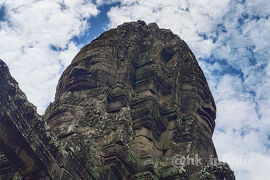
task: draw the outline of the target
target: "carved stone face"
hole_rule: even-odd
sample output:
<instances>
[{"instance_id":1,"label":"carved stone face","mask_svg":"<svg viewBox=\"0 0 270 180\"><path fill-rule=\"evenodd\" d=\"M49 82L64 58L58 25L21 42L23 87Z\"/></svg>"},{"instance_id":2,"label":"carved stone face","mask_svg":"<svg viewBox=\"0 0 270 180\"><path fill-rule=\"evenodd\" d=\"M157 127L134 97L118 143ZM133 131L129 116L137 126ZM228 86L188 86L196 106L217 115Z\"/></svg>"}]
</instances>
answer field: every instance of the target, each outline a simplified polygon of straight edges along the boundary
<instances>
[{"instance_id":1,"label":"carved stone face","mask_svg":"<svg viewBox=\"0 0 270 180\"><path fill-rule=\"evenodd\" d=\"M132 78L134 78L133 65L132 67L131 61L127 57L123 55L123 51L116 46L107 46L103 47L92 48L87 50L87 46L78 53L78 55L74 59L69 67L65 71L62 76L59 82L57 89L56 98L57 98L63 93L67 91L74 91L87 90L97 88L111 88L115 84L121 84L127 86L131 86L132 82ZM81 52L86 51L85 53Z\"/></svg>"},{"instance_id":2,"label":"carved stone face","mask_svg":"<svg viewBox=\"0 0 270 180\"><path fill-rule=\"evenodd\" d=\"M117 58L114 54L114 47L100 47L95 49L90 50L87 54L78 54L71 64L65 71L62 76L57 88L57 93L56 97L60 96L63 93L67 91L77 91L91 89L99 87L111 87L114 81L116 75L117 67ZM86 55L89 53L91 55Z\"/></svg>"},{"instance_id":3,"label":"carved stone face","mask_svg":"<svg viewBox=\"0 0 270 180\"><path fill-rule=\"evenodd\" d=\"M0 124L0 148L11 161L21 168L26 179L36 178L36 174L40 174L40 179L46 179L48 172L48 179L181 179L193 179L209 177L213 177L218 174L218 179L234 179L219 175L226 173L227 168L208 166L211 174L204 168L189 166L187 173L178 173L172 163L177 155L188 156L198 155L202 158L216 157L215 149L211 137L213 132L216 108L205 78L194 56L186 44L169 30L161 29L154 23L147 25L141 21L124 24L103 34L80 51L69 66L64 72L58 84L55 101L48 107L44 116L38 116L7 71L7 66L0 61L0 67L4 81L0 85L4 93L0 94ZM207 173L207 176L199 176L201 172ZM231 172L227 171L230 177Z\"/></svg>"},{"instance_id":4,"label":"carved stone face","mask_svg":"<svg viewBox=\"0 0 270 180\"><path fill-rule=\"evenodd\" d=\"M108 31L85 47L77 54L72 63L64 72L58 84L55 105L51 105L47 120L52 127L56 127L57 122L61 124L62 129L56 128L58 133L71 134L75 137L89 139L90 143L106 148L102 152L106 154L112 151L110 144L123 148L122 146L130 147L132 152L136 153L140 158L149 157L158 158L165 155L170 156L179 152L199 152L199 144L205 149L199 153L205 154L215 154L214 146L210 143L215 124L215 104L204 76L194 56L185 43L177 36L167 30L160 29L155 25L137 24L131 27L127 24L122 27ZM101 137L107 137L108 141L102 141ZM96 136L100 137L92 139Z\"/></svg>"}]
</instances>

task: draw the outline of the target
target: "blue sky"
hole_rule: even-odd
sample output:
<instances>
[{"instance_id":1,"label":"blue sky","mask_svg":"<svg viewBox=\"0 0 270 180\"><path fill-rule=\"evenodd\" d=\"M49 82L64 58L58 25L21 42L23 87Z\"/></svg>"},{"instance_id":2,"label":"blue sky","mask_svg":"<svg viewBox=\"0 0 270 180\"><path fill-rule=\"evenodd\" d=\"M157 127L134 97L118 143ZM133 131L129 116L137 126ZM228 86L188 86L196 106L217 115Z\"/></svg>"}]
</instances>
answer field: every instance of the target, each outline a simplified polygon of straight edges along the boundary
<instances>
[{"instance_id":1,"label":"blue sky","mask_svg":"<svg viewBox=\"0 0 270 180\"><path fill-rule=\"evenodd\" d=\"M3 3L0 7L0 21L5 21L5 19L6 9L4 4Z\"/></svg>"},{"instance_id":2,"label":"blue sky","mask_svg":"<svg viewBox=\"0 0 270 180\"><path fill-rule=\"evenodd\" d=\"M97 16L87 18L87 23L89 24L89 28L84 31L83 32L83 33L78 36L74 36L74 38L72 39L75 43L75 44L79 46L83 46L89 43L94 39L98 37L100 34L106 30L108 30L108 25L110 21L107 15L107 13L110 9L110 8L115 6L119 6L121 4L118 2L110 4L105 4L98 7L100 8L98 8L100 12Z\"/></svg>"},{"instance_id":3,"label":"blue sky","mask_svg":"<svg viewBox=\"0 0 270 180\"><path fill-rule=\"evenodd\" d=\"M30 0L0 0L0 58L7 63L12 74L18 82L30 101L36 105L39 113L43 114L47 106L54 99L55 87L62 72L69 64L80 48L89 43L101 33L106 30L128 21L144 20L146 23L155 22L162 28L168 28L185 40L195 55L206 76L217 105L216 129L213 138L220 158L230 163L231 168L235 171L238 180L268 179L267 171L270 167L270 80L270 67L269 63L270 51L270 5L269 0L224 0L220 1L212 0L97 0L46 0L42 1Z\"/></svg>"}]
</instances>

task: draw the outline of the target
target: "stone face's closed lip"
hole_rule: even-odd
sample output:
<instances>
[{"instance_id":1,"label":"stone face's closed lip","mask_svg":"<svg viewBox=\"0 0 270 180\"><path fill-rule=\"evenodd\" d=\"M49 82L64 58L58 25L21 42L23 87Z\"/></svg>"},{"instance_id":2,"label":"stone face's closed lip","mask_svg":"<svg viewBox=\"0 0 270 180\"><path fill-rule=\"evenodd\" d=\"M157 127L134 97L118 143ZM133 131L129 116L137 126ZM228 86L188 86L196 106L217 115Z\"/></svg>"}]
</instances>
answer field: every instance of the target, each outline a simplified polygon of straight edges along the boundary
<instances>
[{"instance_id":1,"label":"stone face's closed lip","mask_svg":"<svg viewBox=\"0 0 270 180\"><path fill-rule=\"evenodd\" d=\"M212 109L210 107L204 106L198 109L198 113L208 124L212 130L213 132L215 125L215 121L214 123L215 115L213 115Z\"/></svg>"}]
</instances>

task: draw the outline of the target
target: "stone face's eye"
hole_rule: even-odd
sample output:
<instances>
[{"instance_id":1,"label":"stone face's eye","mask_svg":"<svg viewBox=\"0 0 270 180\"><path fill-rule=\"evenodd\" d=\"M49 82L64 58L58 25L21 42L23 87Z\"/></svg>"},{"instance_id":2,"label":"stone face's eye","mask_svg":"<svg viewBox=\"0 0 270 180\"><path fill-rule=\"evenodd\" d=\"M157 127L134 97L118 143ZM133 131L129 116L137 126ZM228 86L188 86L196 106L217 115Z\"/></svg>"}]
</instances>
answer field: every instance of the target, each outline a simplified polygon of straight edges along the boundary
<instances>
[{"instance_id":1,"label":"stone face's eye","mask_svg":"<svg viewBox=\"0 0 270 180\"><path fill-rule=\"evenodd\" d=\"M174 56L175 52L171 51L173 50L166 47L164 47L161 52L161 56L164 61L167 62Z\"/></svg>"},{"instance_id":2,"label":"stone face's eye","mask_svg":"<svg viewBox=\"0 0 270 180\"><path fill-rule=\"evenodd\" d=\"M79 63L75 62L70 65L73 67L75 67L79 65L77 64Z\"/></svg>"},{"instance_id":3,"label":"stone face's eye","mask_svg":"<svg viewBox=\"0 0 270 180\"><path fill-rule=\"evenodd\" d=\"M77 77L78 76L85 75L89 74L88 70L84 68L76 67L72 69L70 73L70 76Z\"/></svg>"}]
</instances>

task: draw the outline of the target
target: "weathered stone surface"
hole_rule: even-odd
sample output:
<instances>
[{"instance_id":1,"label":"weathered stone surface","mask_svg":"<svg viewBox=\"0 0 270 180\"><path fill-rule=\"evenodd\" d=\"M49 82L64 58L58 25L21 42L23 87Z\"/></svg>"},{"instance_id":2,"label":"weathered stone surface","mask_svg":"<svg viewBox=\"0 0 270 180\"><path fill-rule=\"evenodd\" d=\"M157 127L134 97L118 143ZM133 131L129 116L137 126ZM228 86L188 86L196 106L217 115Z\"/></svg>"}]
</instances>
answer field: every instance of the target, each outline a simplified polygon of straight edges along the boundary
<instances>
[{"instance_id":1,"label":"weathered stone surface","mask_svg":"<svg viewBox=\"0 0 270 180\"><path fill-rule=\"evenodd\" d=\"M154 23L146 25L143 21L124 23L124 24L105 32L99 37L86 46L76 55L71 64L63 73L59 81L54 102L49 105L44 116L39 116L32 105L27 101L25 96L19 89L17 84L9 74L6 65L1 61L0 102L0 131L3 135L0 139L0 149L5 155L14 171L29 179L88 179L212 179L235 179L233 173L225 163L210 163L211 159L218 158L212 140L212 136L215 126L216 106L204 75L197 62L195 57L183 40L169 30L161 29ZM16 143L14 135L5 129L7 127L17 132L16 137L21 138L23 143ZM198 162L188 163L187 158L203 158ZM17 152L16 147L25 150L25 157ZM11 158L14 153L16 159ZM185 162L181 164L183 157Z\"/></svg>"},{"instance_id":2,"label":"weathered stone surface","mask_svg":"<svg viewBox=\"0 0 270 180\"><path fill-rule=\"evenodd\" d=\"M0 154L0 179L5 180L12 177L19 179L23 178L24 179L79 179L85 177L91 177L91 174L86 171L84 166L81 166L78 160L69 152L59 146L59 141L45 121L37 114L34 106L28 102L24 93L19 89L18 84L9 74L8 68L4 62L0 60L0 150L2 151ZM6 175L6 169L10 169ZM79 168L77 171L74 167ZM73 167L66 167L68 166L75 166Z\"/></svg>"}]
</instances>

